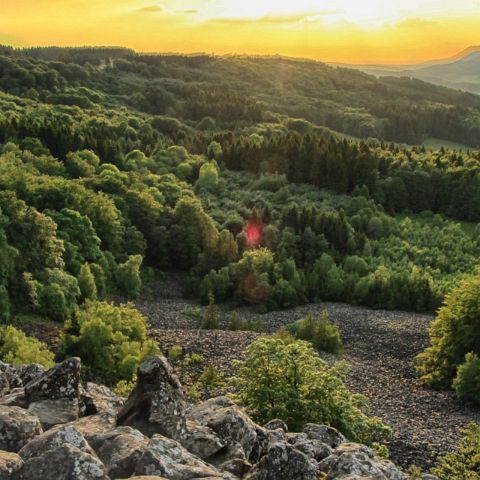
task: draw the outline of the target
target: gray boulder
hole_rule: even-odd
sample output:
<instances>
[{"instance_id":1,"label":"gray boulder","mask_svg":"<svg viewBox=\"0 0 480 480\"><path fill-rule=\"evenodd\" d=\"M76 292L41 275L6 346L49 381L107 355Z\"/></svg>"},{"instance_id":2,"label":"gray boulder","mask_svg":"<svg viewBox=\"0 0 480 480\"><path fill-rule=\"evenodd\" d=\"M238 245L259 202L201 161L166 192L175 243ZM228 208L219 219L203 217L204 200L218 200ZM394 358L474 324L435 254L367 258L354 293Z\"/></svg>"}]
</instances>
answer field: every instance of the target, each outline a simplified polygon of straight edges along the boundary
<instances>
[{"instance_id":1,"label":"gray boulder","mask_svg":"<svg viewBox=\"0 0 480 480\"><path fill-rule=\"evenodd\" d=\"M305 480L318 480L319 474L317 464L306 455L288 444L282 443L276 443L271 447L267 453L245 478L248 480L282 480L286 479Z\"/></svg>"},{"instance_id":2,"label":"gray boulder","mask_svg":"<svg viewBox=\"0 0 480 480\"><path fill-rule=\"evenodd\" d=\"M18 471L13 474L12 480L108 480L103 464L95 457L82 451L69 443L53 450L48 451L39 456L31 458L24 463Z\"/></svg>"},{"instance_id":3,"label":"gray boulder","mask_svg":"<svg viewBox=\"0 0 480 480\"><path fill-rule=\"evenodd\" d=\"M104 464L108 474L112 478L128 478L134 473L138 460L149 443L149 439L140 432L130 427L119 427L102 434L92 435L89 438L90 443L97 455Z\"/></svg>"},{"instance_id":4,"label":"gray boulder","mask_svg":"<svg viewBox=\"0 0 480 480\"><path fill-rule=\"evenodd\" d=\"M304 453L309 457L315 459L318 463L333 454L333 450L328 445L324 443L319 440L306 440L294 444L294 448Z\"/></svg>"},{"instance_id":5,"label":"gray boulder","mask_svg":"<svg viewBox=\"0 0 480 480\"><path fill-rule=\"evenodd\" d=\"M105 386L89 382L87 382L84 386L80 388L80 394L83 405L84 415L91 415L108 412L115 415L124 403L122 399Z\"/></svg>"},{"instance_id":6,"label":"gray boulder","mask_svg":"<svg viewBox=\"0 0 480 480\"><path fill-rule=\"evenodd\" d=\"M118 414L116 423L120 426L130 426L139 430L147 436L151 436L156 433L178 440L184 439L187 432L185 415L186 409L186 404L183 390L179 381L168 361L163 357L152 357L140 365L137 375L137 384L127 401Z\"/></svg>"},{"instance_id":7,"label":"gray boulder","mask_svg":"<svg viewBox=\"0 0 480 480\"><path fill-rule=\"evenodd\" d=\"M328 475L328 478L343 480L354 478L367 478L371 480L408 480L408 476L402 472L390 462L382 460L376 457L371 449L363 445L351 443L344 443L338 448L328 457L319 464L320 470Z\"/></svg>"},{"instance_id":8,"label":"gray boulder","mask_svg":"<svg viewBox=\"0 0 480 480\"><path fill-rule=\"evenodd\" d=\"M189 414L188 418L212 429L226 445L233 446L238 443L243 449L246 458L248 459L253 451L257 440L257 427L251 419L241 411L241 409L226 397L216 397L194 406Z\"/></svg>"},{"instance_id":9,"label":"gray boulder","mask_svg":"<svg viewBox=\"0 0 480 480\"><path fill-rule=\"evenodd\" d=\"M140 475L150 475L163 476L171 480L189 480L205 478L212 478L221 479L225 477L217 470L213 467L207 464L187 451L182 445L174 440L158 435L154 435L138 460L136 467L135 474Z\"/></svg>"},{"instance_id":10,"label":"gray boulder","mask_svg":"<svg viewBox=\"0 0 480 480\"><path fill-rule=\"evenodd\" d=\"M284 431L286 433L288 433L288 427L286 423L282 420L280 419L274 419L265 424L264 427L265 429L270 430L275 430L280 429Z\"/></svg>"},{"instance_id":11,"label":"gray boulder","mask_svg":"<svg viewBox=\"0 0 480 480\"><path fill-rule=\"evenodd\" d=\"M25 386L25 397L29 411L37 415L45 429L51 428L52 426L73 421L79 417L79 398L81 366L80 359L76 358L71 358L57 365L34 379Z\"/></svg>"},{"instance_id":12,"label":"gray boulder","mask_svg":"<svg viewBox=\"0 0 480 480\"><path fill-rule=\"evenodd\" d=\"M7 480L11 478L12 474L21 468L23 461L21 457L17 454L12 452L0 451L0 479Z\"/></svg>"},{"instance_id":13,"label":"gray boulder","mask_svg":"<svg viewBox=\"0 0 480 480\"><path fill-rule=\"evenodd\" d=\"M206 426L201 425L196 422L187 419L187 430L185 438L181 442L184 447L190 452L203 460L207 460L214 455L223 449L226 445L213 430Z\"/></svg>"},{"instance_id":14,"label":"gray boulder","mask_svg":"<svg viewBox=\"0 0 480 480\"><path fill-rule=\"evenodd\" d=\"M19 454L25 462L26 461L34 457L40 456L49 451L54 450L65 444L73 445L81 451L91 455L95 455L95 453L83 436L75 427L68 425L63 425L54 428L36 437L25 445L19 452Z\"/></svg>"},{"instance_id":15,"label":"gray boulder","mask_svg":"<svg viewBox=\"0 0 480 480\"><path fill-rule=\"evenodd\" d=\"M29 403L45 400L66 399L78 399L79 394L81 367L81 363L79 358L70 358L48 370L43 374L37 377L25 386L25 392L26 398Z\"/></svg>"},{"instance_id":16,"label":"gray boulder","mask_svg":"<svg viewBox=\"0 0 480 480\"><path fill-rule=\"evenodd\" d=\"M303 431L307 436L311 440L318 440L324 443L333 448L336 448L347 441L343 434L342 434L337 430L331 427L309 423L304 426Z\"/></svg>"},{"instance_id":17,"label":"gray boulder","mask_svg":"<svg viewBox=\"0 0 480 480\"><path fill-rule=\"evenodd\" d=\"M14 407L0 406L0 450L12 452L17 452L27 443L36 436L43 432L39 419L26 410L19 407Z\"/></svg>"}]
</instances>

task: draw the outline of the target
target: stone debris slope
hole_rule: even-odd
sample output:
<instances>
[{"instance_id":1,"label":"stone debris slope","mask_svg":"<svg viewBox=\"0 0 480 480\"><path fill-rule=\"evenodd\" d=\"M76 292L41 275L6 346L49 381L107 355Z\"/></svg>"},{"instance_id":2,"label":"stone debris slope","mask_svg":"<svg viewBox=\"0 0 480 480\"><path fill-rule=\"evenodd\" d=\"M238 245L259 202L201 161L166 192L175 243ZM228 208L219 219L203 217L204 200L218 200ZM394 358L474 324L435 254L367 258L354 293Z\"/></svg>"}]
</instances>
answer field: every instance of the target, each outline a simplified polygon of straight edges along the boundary
<instances>
[{"instance_id":1,"label":"stone debris slope","mask_svg":"<svg viewBox=\"0 0 480 480\"><path fill-rule=\"evenodd\" d=\"M363 479L386 480L407 480L407 476L391 462L379 459L367 446L350 443L337 431L327 426L308 424L302 432L290 433L282 421L273 421L263 427L256 424L228 397L217 397L195 405L188 405L181 385L165 357L153 357L139 367L137 384L129 398L124 401L104 386L81 382L81 365L78 358L69 359L47 371L38 366L16 367L0 363L0 376L2 388L0 398L0 480L118 480L123 479L168 480L316 480L320 478L346 480Z\"/></svg>"}]
</instances>

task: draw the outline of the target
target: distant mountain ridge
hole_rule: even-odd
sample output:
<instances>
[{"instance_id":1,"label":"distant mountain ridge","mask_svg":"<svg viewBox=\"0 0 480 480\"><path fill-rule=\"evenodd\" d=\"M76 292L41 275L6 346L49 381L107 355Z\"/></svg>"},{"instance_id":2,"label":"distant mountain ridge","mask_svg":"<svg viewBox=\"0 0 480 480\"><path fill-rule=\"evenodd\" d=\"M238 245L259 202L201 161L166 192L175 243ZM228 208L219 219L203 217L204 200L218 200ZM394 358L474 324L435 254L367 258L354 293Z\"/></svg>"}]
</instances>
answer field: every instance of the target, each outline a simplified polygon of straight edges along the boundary
<instances>
[{"instance_id":1,"label":"distant mountain ridge","mask_svg":"<svg viewBox=\"0 0 480 480\"><path fill-rule=\"evenodd\" d=\"M452 57L441 60L434 60L418 64L406 65L336 65L339 66L353 68L378 77L392 76L397 77L412 77L432 83L477 94L480 94L480 46L471 46Z\"/></svg>"}]
</instances>

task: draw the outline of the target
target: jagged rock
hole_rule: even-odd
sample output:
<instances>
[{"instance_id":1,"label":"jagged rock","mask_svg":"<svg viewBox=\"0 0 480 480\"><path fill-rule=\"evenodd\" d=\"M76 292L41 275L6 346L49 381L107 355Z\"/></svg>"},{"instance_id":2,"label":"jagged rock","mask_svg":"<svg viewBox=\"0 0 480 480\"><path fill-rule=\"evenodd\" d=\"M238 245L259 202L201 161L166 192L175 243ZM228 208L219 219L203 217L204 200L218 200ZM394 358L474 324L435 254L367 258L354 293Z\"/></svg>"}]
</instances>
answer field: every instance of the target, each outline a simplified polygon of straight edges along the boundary
<instances>
[{"instance_id":1,"label":"jagged rock","mask_svg":"<svg viewBox=\"0 0 480 480\"><path fill-rule=\"evenodd\" d=\"M186 406L184 395L181 385L171 366L164 357L153 357L144 362L138 369L136 386L117 416L117 425L131 426L150 436L157 433L179 440L184 439L187 431L185 418Z\"/></svg>"},{"instance_id":2,"label":"jagged rock","mask_svg":"<svg viewBox=\"0 0 480 480\"><path fill-rule=\"evenodd\" d=\"M34 457L40 456L49 451L56 449L65 444L69 444L74 446L83 452L91 455L95 455L95 453L83 436L77 429L72 426L66 425L68 426L61 425L63 426L56 427L36 437L25 445L18 453L24 461L26 461Z\"/></svg>"},{"instance_id":3,"label":"jagged rock","mask_svg":"<svg viewBox=\"0 0 480 480\"><path fill-rule=\"evenodd\" d=\"M319 440L308 440L300 442L294 444L294 448L304 453L309 457L314 459L319 462L330 456L334 452L328 445L324 443Z\"/></svg>"},{"instance_id":4,"label":"jagged rock","mask_svg":"<svg viewBox=\"0 0 480 480\"><path fill-rule=\"evenodd\" d=\"M65 398L63 399L48 399L30 403L28 409L30 412L38 417L44 429L47 430L56 425L63 424L74 421L79 418L79 406L78 399L73 399Z\"/></svg>"},{"instance_id":5,"label":"jagged rock","mask_svg":"<svg viewBox=\"0 0 480 480\"><path fill-rule=\"evenodd\" d=\"M45 372L45 368L38 364L31 364L27 365L21 365L15 369L16 377L19 380L15 386L19 387L24 386L42 376Z\"/></svg>"},{"instance_id":6,"label":"jagged rock","mask_svg":"<svg viewBox=\"0 0 480 480\"><path fill-rule=\"evenodd\" d=\"M10 479L12 474L18 470L19 470L23 463L22 458L17 454L12 452L0 451L0 479L5 480Z\"/></svg>"},{"instance_id":7,"label":"jagged rock","mask_svg":"<svg viewBox=\"0 0 480 480\"><path fill-rule=\"evenodd\" d=\"M42 434L42 428L39 419L26 410L19 407L14 407L0 406L0 450L5 450L11 452L17 452L28 442L37 435Z\"/></svg>"},{"instance_id":8,"label":"jagged rock","mask_svg":"<svg viewBox=\"0 0 480 480\"><path fill-rule=\"evenodd\" d=\"M15 388L7 394L0 398L0 405L9 406L17 406L25 409L27 405L24 392L24 388Z\"/></svg>"},{"instance_id":9,"label":"jagged rock","mask_svg":"<svg viewBox=\"0 0 480 480\"><path fill-rule=\"evenodd\" d=\"M422 476L422 480L440 480L439 477L436 476L431 474L426 474Z\"/></svg>"},{"instance_id":10,"label":"jagged rock","mask_svg":"<svg viewBox=\"0 0 480 480\"><path fill-rule=\"evenodd\" d=\"M90 437L111 430L116 427L116 419L115 415L108 413L103 413L80 418L76 421L70 422L67 424L73 426L84 435L88 442L90 443Z\"/></svg>"},{"instance_id":11,"label":"jagged rock","mask_svg":"<svg viewBox=\"0 0 480 480\"><path fill-rule=\"evenodd\" d=\"M264 428L268 430L275 430L280 429L284 431L286 433L288 433L288 427L286 423L282 420L280 419L273 419L264 425Z\"/></svg>"},{"instance_id":12,"label":"jagged rock","mask_svg":"<svg viewBox=\"0 0 480 480\"><path fill-rule=\"evenodd\" d=\"M25 389L25 393L28 403L37 402L45 400L68 399L78 399L79 393L81 366L80 358L70 358L48 370L42 375L36 378L26 385Z\"/></svg>"},{"instance_id":13,"label":"jagged rock","mask_svg":"<svg viewBox=\"0 0 480 480\"><path fill-rule=\"evenodd\" d=\"M255 446L257 439L257 426L241 411L239 407L226 397L218 397L206 401L194 406L189 414L189 419L193 420L212 429L220 438L224 442L228 445L232 446L239 442L245 453L246 458L249 458Z\"/></svg>"},{"instance_id":14,"label":"jagged rock","mask_svg":"<svg viewBox=\"0 0 480 480\"><path fill-rule=\"evenodd\" d=\"M278 442L287 442L287 435L283 429L269 430L260 426L256 426L257 439L254 446L249 458L252 463L257 463L268 451L271 445Z\"/></svg>"},{"instance_id":15,"label":"jagged rock","mask_svg":"<svg viewBox=\"0 0 480 480\"><path fill-rule=\"evenodd\" d=\"M217 436L213 430L208 427L201 425L196 422L187 419L187 432L185 437L181 442L182 444L188 451L204 460L208 459L224 448L226 444Z\"/></svg>"},{"instance_id":16,"label":"jagged rock","mask_svg":"<svg viewBox=\"0 0 480 480\"><path fill-rule=\"evenodd\" d=\"M303 453L288 444L282 443L276 443L271 447L267 453L245 478L248 480L281 480L285 479L306 480L318 480L319 476L316 463L312 461Z\"/></svg>"},{"instance_id":17,"label":"jagged rock","mask_svg":"<svg viewBox=\"0 0 480 480\"><path fill-rule=\"evenodd\" d=\"M143 452L137 463L135 474L140 475L150 475L165 476L171 480L185 480L207 478L212 478L221 479L225 477L212 466L208 465L190 453L176 441L159 435L154 435L150 441L147 448Z\"/></svg>"},{"instance_id":18,"label":"jagged rock","mask_svg":"<svg viewBox=\"0 0 480 480\"><path fill-rule=\"evenodd\" d=\"M81 393L80 393L83 404L85 408L84 415L91 415L105 412L109 412L113 414L116 414L123 404L123 400L108 388L102 385L98 385L94 383L88 382L85 386L81 388Z\"/></svg>"},{"instance_id":19,"label":"jagged rock","mask_svg":"<svg viewBox=\"0 0 480 480\"><path fill-rule=\"evenodd\" d=\"M82 451L69 443L53 450L50 450L37 457L33 457L26 461L18 471L13 475L12 480L100 480L108 480L103 464L95 457Z\"/></svg>"},{"instance_id":20,"label":"jagged rock","mask_svg":"<svg viewBox=\"0 0 480 480\"><path fill-rule=\"evenodd\" d=\"M351 443L344 443L338 448L328 457L319 464L321 471L328 474L328 478L345 480L356 476L360 478L367 478L371 480L407 480L408 476L395 467L391 462L381 460L375 456L372 450L363 445Z\"/></svg>"},{"instance_id":21,"label":"jagged rock","mask_svg":"<svg viewBox=\"0 0 480 480\"><path fill-rule=\"evenodd\" d=\"M90 444L106 467L108 475L112 478L128 478L134 473L137 462L148 444L149 439L140 432L130 427L120 427L98 435L93 435L89 437Z\"/></svg>"},{"instance_id":22,"label":"jagged rock","mask_svg":"<svg viewBox=\"0 0 480 480\"><path fill-rule=\"evenodd\" d=\"M237 444L228 446L209 459L209 463L215 466L220 472L228 472L241 478L252 468L252 464L247 459L241 445L237 443Z\"/></svg>"},{"instance_id":23,"label":"jagged rock","mask_svg":"<svg viewBox=\"0 0 480 480\"><path fill-rule=\"evenodd\" d=\"M10 378L8 374L6 372L0 371L0 396L2 396L6 394L10 391Z\"/></svg>"},{"instance_id":24,"label":"jagged rock","mask_svg":"<svg viewBox=\"0 0 480 480\"><path fill-rule=\"evenodd\" d=\"M346 442L346 438L337 430L331 427L309 423L304 426L303 431L307 436L311 440L318 440L324 443L333 448L337 448L341 444Z\"/></svg>"},{"instance_id":25,"label":"jagged rock","mask_svg":"<svg viewBox=\"0 0 480 480\"><path fill-rule=\"evenodd\" d=\"M293 445L300 442L307 441L309 438L307 434L305 433L299 432L296 432L292 433L288 433L286 434L287 440L287 442Z\"/></svg>"}]
</instances>

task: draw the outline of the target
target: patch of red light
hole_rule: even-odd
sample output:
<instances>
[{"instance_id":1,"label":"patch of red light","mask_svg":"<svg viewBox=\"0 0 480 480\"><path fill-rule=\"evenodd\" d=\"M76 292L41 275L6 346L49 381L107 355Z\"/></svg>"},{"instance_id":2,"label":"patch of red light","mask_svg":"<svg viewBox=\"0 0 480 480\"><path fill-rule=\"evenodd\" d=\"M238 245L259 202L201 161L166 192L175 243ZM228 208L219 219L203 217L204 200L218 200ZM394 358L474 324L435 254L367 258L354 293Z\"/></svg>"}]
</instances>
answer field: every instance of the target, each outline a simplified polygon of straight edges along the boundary
<instances>
[{"instance_id":1,"label":"patch of red light","mask_svg":"<svg viewBox=\"0 0 480 480\"><path fill-rule=\"evenodd\" d=\"M259 245L261 241L261 226L256 223L250 222L248 222L245 228L246 238L247 245L251 247L255 247Z\"/></svg>"}]
</instances>

